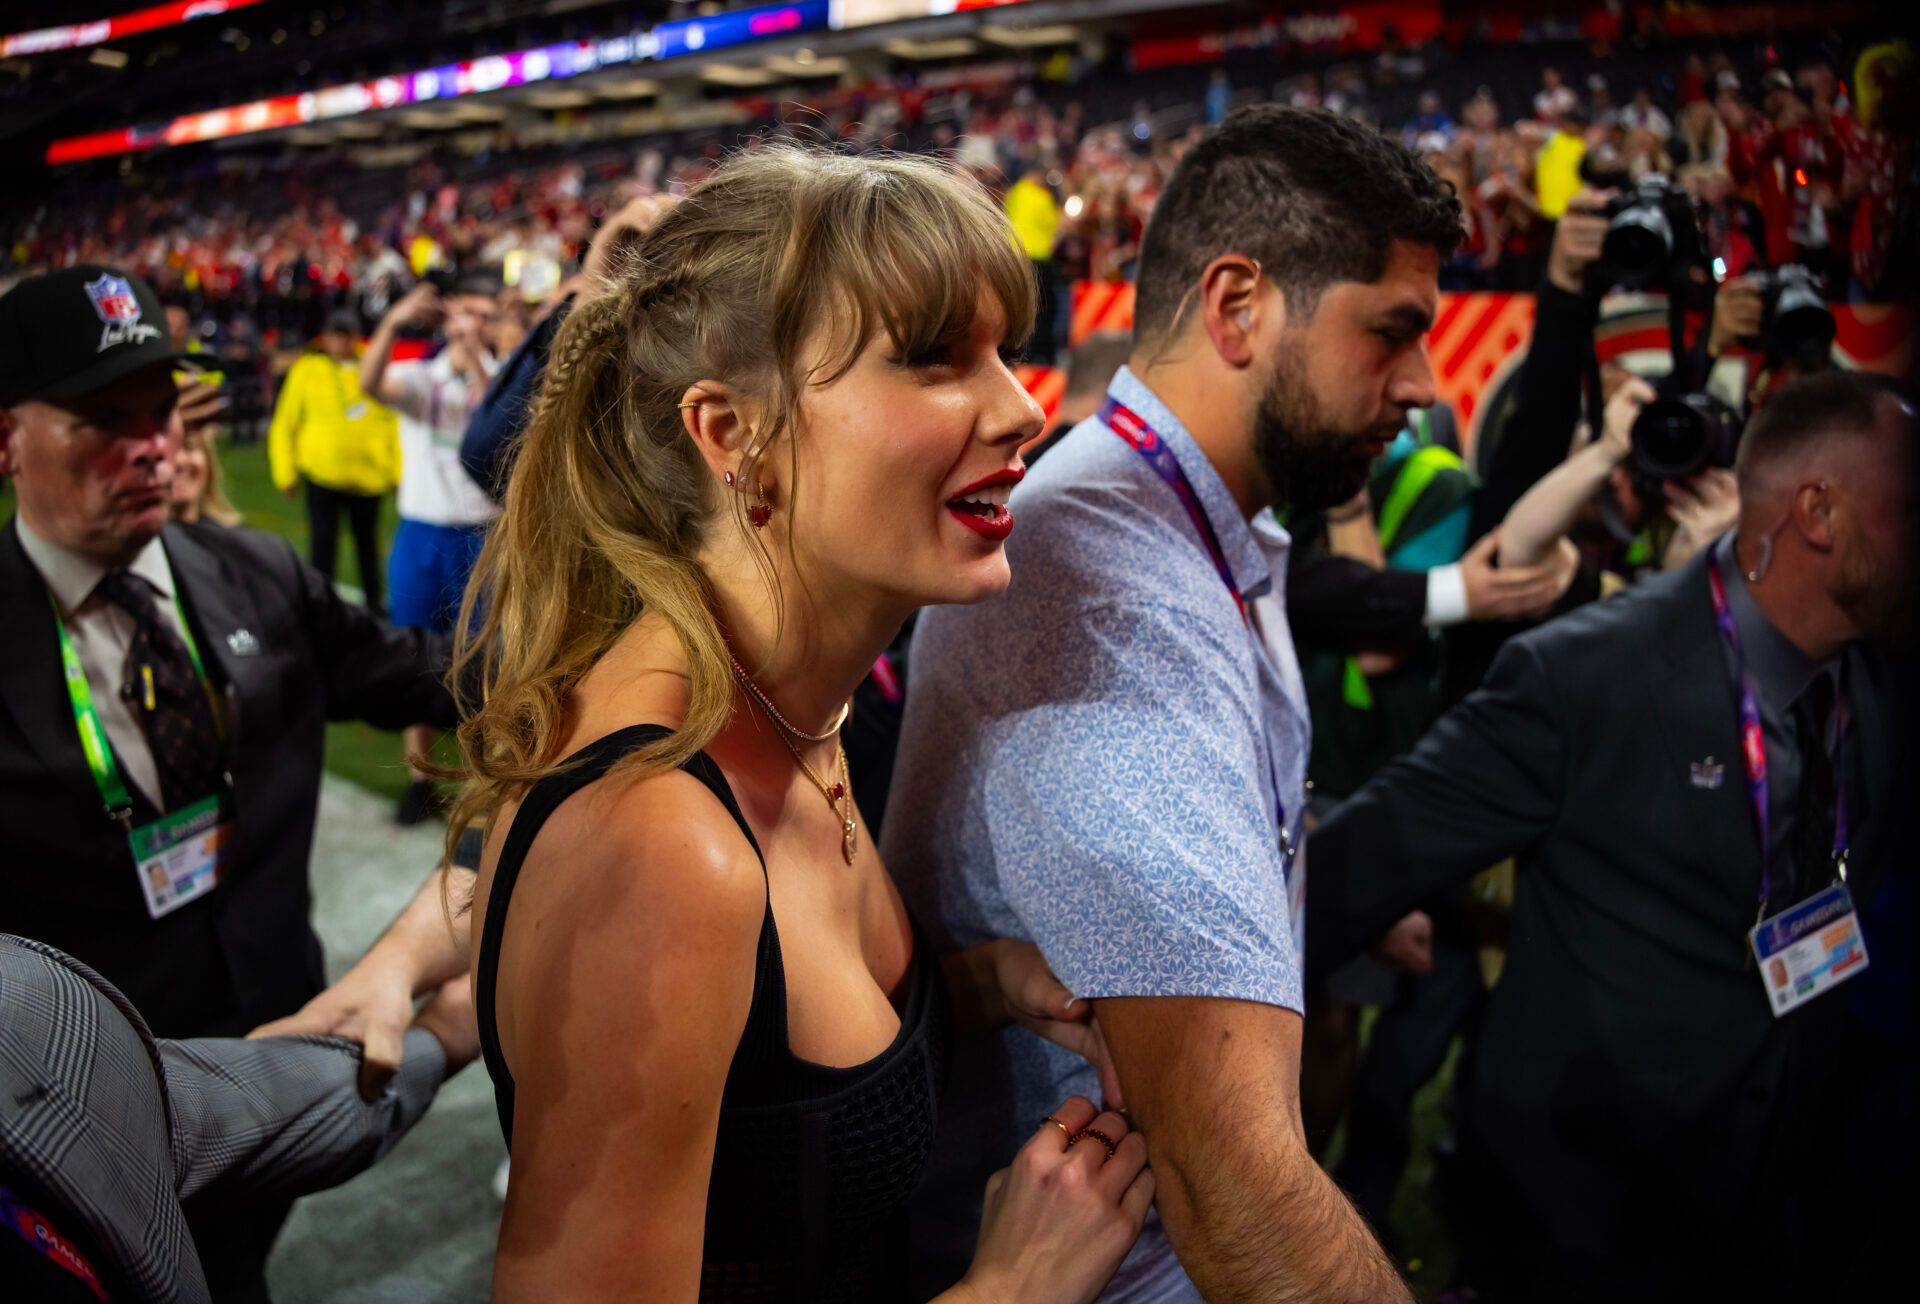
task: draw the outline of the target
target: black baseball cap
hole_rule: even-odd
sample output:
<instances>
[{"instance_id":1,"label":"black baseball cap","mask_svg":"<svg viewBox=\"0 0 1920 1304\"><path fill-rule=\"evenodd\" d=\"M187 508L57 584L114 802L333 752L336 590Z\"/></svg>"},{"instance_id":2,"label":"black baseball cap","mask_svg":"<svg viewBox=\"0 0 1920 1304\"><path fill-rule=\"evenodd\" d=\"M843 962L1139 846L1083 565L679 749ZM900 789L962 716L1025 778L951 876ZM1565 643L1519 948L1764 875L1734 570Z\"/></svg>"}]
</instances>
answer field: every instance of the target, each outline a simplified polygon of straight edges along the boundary
<instances>
[{"instance_id":1,"label":"black baseball cap","mask_svg":"<svg viewBox=\"0 0 1920 1304\"><path fill-rule=\"evenodd\" d=\"M147 366L192 361L194 356L175 349L170 341L163 306L151 287L137 277L101 265L81 264L22 280L0 299L0 407L34 399L58 400L93 393Z\"/></svg>"}]
</instances>

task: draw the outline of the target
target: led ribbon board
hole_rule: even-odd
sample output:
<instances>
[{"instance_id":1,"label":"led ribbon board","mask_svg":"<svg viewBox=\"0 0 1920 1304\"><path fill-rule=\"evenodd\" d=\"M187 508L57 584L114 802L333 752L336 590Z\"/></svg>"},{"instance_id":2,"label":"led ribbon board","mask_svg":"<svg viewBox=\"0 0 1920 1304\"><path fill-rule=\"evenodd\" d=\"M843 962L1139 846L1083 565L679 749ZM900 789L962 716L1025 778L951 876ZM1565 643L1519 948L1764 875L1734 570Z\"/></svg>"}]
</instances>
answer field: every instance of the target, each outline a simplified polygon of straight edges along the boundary
<instances>
[{"instance_id":1,"label":"led ribbon board","mask_svg":"<svg viewBox=\"0 0 1920 1304\"><path fill-rule=\"evenodd\" d=\"M606 67L718 50L827 27L829 0L806 0L663 24L644 32L598 40L555 44L367 81L339 85L181 116L164 123L131 126L53 141L45 155L47 163L58 164L308 124L413 104L477 94L543 81L568 78Z\"/></svg>"},{"instance_id":2,"label":"led ribbon board","mask_svg":"<svg viewBox=\"0 0 1920 1304\"><path fill-rule=\"evenodd\" d=\"M43 28L0 37L0 57L17 57L86 47L152 30L173 26L197 19L216 16L256 4L262 0L175 0L173 2L90 21Z\"/></svg>"}]
</instances>

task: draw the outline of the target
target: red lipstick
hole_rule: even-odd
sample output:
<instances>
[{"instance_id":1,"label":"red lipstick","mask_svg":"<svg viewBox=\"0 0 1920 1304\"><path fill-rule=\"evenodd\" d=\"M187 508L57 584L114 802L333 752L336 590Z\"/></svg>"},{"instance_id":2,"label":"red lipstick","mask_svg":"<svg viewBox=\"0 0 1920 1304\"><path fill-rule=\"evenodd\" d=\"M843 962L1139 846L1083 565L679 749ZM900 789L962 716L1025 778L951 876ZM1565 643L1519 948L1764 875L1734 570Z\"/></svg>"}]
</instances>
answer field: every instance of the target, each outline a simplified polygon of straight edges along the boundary
<instances>
[{"instance_id":1,"label":"red lipstick","mask_svg":"<svg viewBox=\"0 0 1920 1304\"><path fill-rule=\"evenodd\" d=\"M1021 483L1027 470L1023 465L999 470L965 487L951 497L949 501L961 499L979 490L1002 485L1012 486Z\"/></svg>"},{"instance_id":2,"label":"red lipstick","mask_svg":"<svg viewBox=\"0 0 1920 1304\"><path fill-rule=\"evenodd\" d=\"M976 534L993 542L1002 542L1012 533L1013 516L1005 504L1006 494L1024 478L1025 467L1012 467L997 471L967 486L946 501L945 508L951 516Z\"/></svg>"}]
</instances>

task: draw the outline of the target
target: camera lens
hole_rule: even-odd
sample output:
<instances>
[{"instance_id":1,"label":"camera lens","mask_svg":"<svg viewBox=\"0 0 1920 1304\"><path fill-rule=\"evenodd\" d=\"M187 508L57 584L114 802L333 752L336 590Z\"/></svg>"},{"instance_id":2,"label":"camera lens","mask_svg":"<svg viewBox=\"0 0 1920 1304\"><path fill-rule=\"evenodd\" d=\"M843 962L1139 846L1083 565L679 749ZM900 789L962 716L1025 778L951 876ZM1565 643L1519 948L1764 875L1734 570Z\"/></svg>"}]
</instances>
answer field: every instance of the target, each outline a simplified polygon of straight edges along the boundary
<instances>
[{"instance_id":1,"label":"camera lens","mask_svg":"<svg viewBox=\"0 0 1920 1304\"><path fill-rule=\"evenodd\" d=\"M1650 479L1657 481L1684 479L1699 470L1705 463L1709 437L1702 415L1682 400L1660 399L1646 404L1634 424L1630 434L1633 459L1637 469Z\"/></svg>"},{"instance_id":2,"label":"camera lens","mask_svg":"<svg viewBox=\"0 0 1920 1304\"><path fill-rule=\"evenodd\" d=\"M1641 411L1630 432L1632 459L1637 477L1651 483L1686 479L1708 466L1727 467L1733 465L1741 426L1738 414L1724 402L1706 393L1691 393L1651 401Z\"/></svg>"},{"instance_id":3,"label":"camera lens","mask_svg":"<svg viewBox=\"0 0 1920 1304\"><path fill-rule=\"evenodd\" d=\"M1798 360L1821 360L1830 352L1836 333L1835 321L1830 310L1817 292L1803 285L1790 283L1782 287L1773 309L1772 346L1782 356Z\"/></svg>"},{"instance_id":4,"label":"camera lens","mask_svg":"<svg viewBox=\"0 0 1920 1304\"><path fill-rule=\"evenodd\" d=\"M1673 248L1672 229L1663 211L1656 205L1636 204L1622 211L1613 219L1603 245L1602 259L1617 281L1629 283L1647 282L1655 278L1664 270Z\"/></svg>"}]
</instances>

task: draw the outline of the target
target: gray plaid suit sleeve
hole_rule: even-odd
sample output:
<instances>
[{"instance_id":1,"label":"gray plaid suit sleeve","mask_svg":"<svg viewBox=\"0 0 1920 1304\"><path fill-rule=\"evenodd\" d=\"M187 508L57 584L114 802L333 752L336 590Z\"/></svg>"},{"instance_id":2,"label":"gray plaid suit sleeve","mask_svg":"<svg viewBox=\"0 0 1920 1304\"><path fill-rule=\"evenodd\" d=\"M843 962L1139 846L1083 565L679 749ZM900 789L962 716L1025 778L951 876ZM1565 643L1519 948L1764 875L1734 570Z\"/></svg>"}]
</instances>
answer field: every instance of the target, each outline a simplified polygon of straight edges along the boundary
<instances>
[{"instance_id":1,"label":"gray plaid suit sleeve","mask_svg":"<svg viewBox=\"0 0 1920 1304\"><path fill-rule=\"evenodd\" d=\"M174 1170L181 1200L209 1191L237 1192L249 1198L290 1198L339 1184L377 1161L416 1123L431 1102L446 1072L440 1043L417 1028L406 1035L403 1062L386 1094L371 1103L362 1099L356 1086L362 1047L338 1038L306 1037L159 1041L172 1117Z\"/></svg>"},{"instance_id":2,"label":"gray plaid suit sleeve","mask_svg":"<svg viewBox=\"0 0 1920 1304\"><path fill-rule=\"evenodd\" d=\"M170 1118L161 1085L161 1059L144 1023L117 989L72 957L36 942L0 934L0 1170L76 1219L107 1262L95 1265L141 1300L191 1303L207 1299L207 1287L173 1184L167 1141Z\"/></svg>"},{"instance_id":3,"label":"gray plaid suit sleeve","mask_svg":"<svg viewBox=\"0 0 1920 1304\"><path fill-rule=\"evenodd\" d=\"M208 1288L182 1212L181 1199L209 1191L240 1198L288 1198L339 1183L376 1161L422 1115L445 1074L439 1042L421 1030L408 1033L402 1067L384 1098L368 1103L358 1096L359 1044L334 1038L208 1039L159 1043L122 993L86 965L42 943L0 934L0 1177L73 1219L105 1261L95 1264L131 1297L160 1304L201 1304Z\"/></svg>"}]
</instances>

